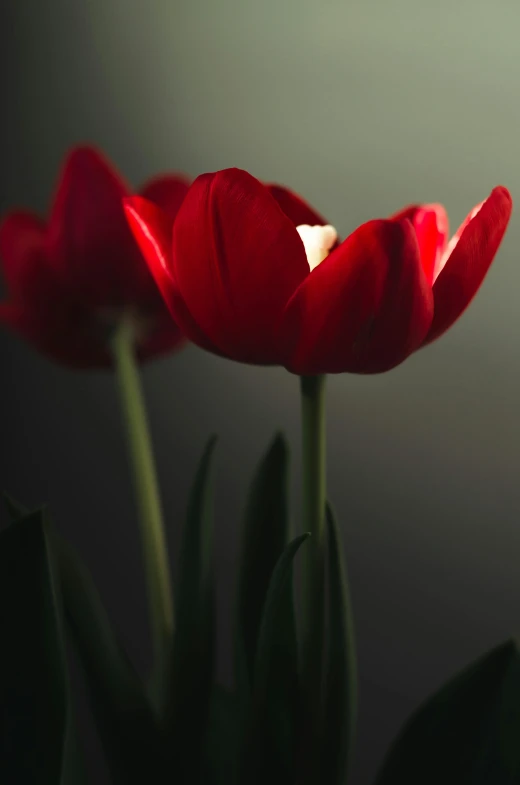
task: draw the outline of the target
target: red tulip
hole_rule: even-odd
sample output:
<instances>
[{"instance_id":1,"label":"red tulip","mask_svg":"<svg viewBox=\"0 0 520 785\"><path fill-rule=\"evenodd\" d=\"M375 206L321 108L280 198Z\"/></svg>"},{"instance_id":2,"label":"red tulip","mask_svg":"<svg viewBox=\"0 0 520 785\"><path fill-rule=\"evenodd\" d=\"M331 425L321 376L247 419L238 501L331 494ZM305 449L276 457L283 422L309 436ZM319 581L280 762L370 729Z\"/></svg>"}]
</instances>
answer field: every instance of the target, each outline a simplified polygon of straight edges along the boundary
<instances>
[{"instance_id":1,"label":"red tulip","mask_svg":"<svg viewBox=\"0 0 520 785\"><path fill-rule=\"evenodd\" d=\"M143 198L135 197L125 201L128 220L172 314L188 337L199 346L237 361L256 364L281 364L294 373L305 375L342 372L381 373L403 362L409 355L447 330L464 311L480 286L505 233L513 204L508 189L498 186L483 203L474 209L447 245L447 217L442 205L413 206L386 220L372 220L360 226L340 244L333 228L298 196L279 186L266 186L242 170L230 169L199 176L190 188L173 226L166 214Z\"/></svg>"},{"instance_id":2,"label":"red tulip","mask_svg":"<svg viewBox=\"0 0 520 785\"><path fill-rule=\"evenodd\" d=\"M185 338L171 317L125 220L122 200L132 192L101 154L90 146L72 149L65 162L48 222L27 211L15 211L6 216L0 225L0 259L10 298L0 304L0 319L52 359L73 367L106 366L112 363L106 341L111 329L122 316L132 319L135 325L137 357L141 360L176 349ZM160 207L172 223L190 185L184 176L165 175L149 181L139 193Z\"/></svg>"}]
</instances>

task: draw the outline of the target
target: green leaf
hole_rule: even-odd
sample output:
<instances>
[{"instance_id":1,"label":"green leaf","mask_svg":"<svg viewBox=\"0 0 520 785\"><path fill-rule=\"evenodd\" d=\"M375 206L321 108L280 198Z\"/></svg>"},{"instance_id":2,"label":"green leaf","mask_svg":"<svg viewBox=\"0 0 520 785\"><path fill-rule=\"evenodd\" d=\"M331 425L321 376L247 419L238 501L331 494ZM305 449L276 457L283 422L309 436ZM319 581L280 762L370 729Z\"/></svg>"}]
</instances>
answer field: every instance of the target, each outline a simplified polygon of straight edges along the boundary
<instances>
[{"instance_id":1,"label":"green leaf","mask_svg":"<svg viewBox=\"0 0 520 785\"><path fill-rule=\"evenodd\" d=\"M288 497L289 451L284 435L278 432L260 463L249 492L244 518L242 550L238 580L235 658L245 657L245 675L250 686L252 680L262 613L271 575L279 558L290 538L289 504ZM236 662L235 669L238 673L244 666L243 662Z\"/></svg>"},{"instance_id":2,"label":"green leaf","mask_svg":"<svg viewBox=\"0 0 520 785\"><path fill-rule=\"evenodd\" d=\"M424 703L409 719L390 751L376 781L377 785L418 785L490 785L518 785L520 780L520 653L516 641L510 640L493 649L461 672Z\"/></svg>"},{"instance_id":3,"label":"green leaf","mask_svg":"<svg viewBox=\"0 0 520 785\"><path fill-rule=\"evenodd\" d=\"M352 755L357 708L357 676L354 637L354 627L346 571L342 549L341 534L331 506L327 503L326 518L328 538L327 634L323 714L319 737L323 740L320 773L320 780L332 785L343 785L346 779L349 765Z\"/></svg>"},{"instance_id":4,"label":"green leaf","mask_svg":"<svg viewBox=\"0 0 520 785\"><path fill-rule=\"evenodd\" d=\"M165 745L151 705L146 696L144 686L132 666L115 635L91 576L74 550L60 537L56 535L54 541L67 621L83 669L94 718L114 785L140 785L148 781L161 782L166 770Z\"/></svg>"},{"instance_id":5,"label":"green leaf","mask_svg":"<svg viewBox=\"0 0 520 785\"><path fill-rule=\"evenodd\" d=\"M0 625L3 633L0 651L0 672L2 719L0 738L0 782L4 785L69 785L70 781L65 778L64 762L70 725L69 686L61 612L59 583L55 571L48 525L44 518L44 511L40 509L23 517L0 533Z\"/></svg>"},{"instance_id":6,"label":"green leaf","mask_svg":"<svg viewBox=\"0 0 520 785\"><path fill-rule=\"evenodd\" d=\"M179 579L176 594L176 626L173 649L170 701L165 710L165 721L171 737L172 763L172 777L177 782L199 782L202 775L204 753L215 663L215 608L213 562L213 505L212 458L216 440L215 435L209 440L198 468L189 501L179 560Z\"/></svg>"},{"instance_id":7,"label":"green leaf","mask_svg":"<svg viewBox=\"0 0 520 785\"><path fill-rule=\"evenodd\" d=\"M117 640L91 577L77 553L53 530L50 536L55 553L56 567L67 621L85 673L92 709L104 751L114 782L128 783L137 782L151 771L151 751L159 745L159 729L144 694L138 677ZM64 783L81 783L86 779L79 761L80 755L76 727L69 723L64 759ZM5 493L4 500L13 523L30 513L18 502ZM161 752L157 752L156 760L162 765Z\"/></svg>"},{"instance_id":8,"label":"green leaf","mask_svg":"<svg viewBox=\"0 0 520 785\"><path fill-rule=\"evenodd\" d=\"M280 781L291 781L292 773L295 716L286 712L287 705L298 691L298 677L296 663L296 641L290 625L293 617L293 598L292 567L294 558L301 545L310 535L306 533L295 538L285 549L279 559L272 574L263 610L254 669L253 691L247 735L245 740L241 773L241 783L264 783L267 776L272 777L276 775Z\"/></svg>"},{"instance_id":9,"label":"green leaf","mask_svg":"<svg viewBox=\"0 0 520 785\"><path fill-rule=\"evenodd\" d=\"M237 774L237 766L240 738L240 716L237 696L231 691L219 685L215 684L213 688L210 707L207 747L207 772L204 782L208 785L234 785Z\"/></svg>"},{"instance_id":10,"label":"green leaf","mask_svg":"<svg viewBox=\"0 0 520 785\"><path fill-rule=\"evenodd\" d=\"M12 523L14 523L23 517L29 514L29 510L21 504L8 494L4 492L3 497L6 508Z\"/></svg>"},{"instance_id":11,"label":"green leaf","mask_svg":"<svg viewBox=\"0 0 520 785\"><path fill-rule=\"evenodd\" d=\"M88 785L88 781L87 776L84 759L83 750L79 740L77 725L73 718L69 718L68 730L65 745L61 785Z\"/></svg>"}]
</instances>

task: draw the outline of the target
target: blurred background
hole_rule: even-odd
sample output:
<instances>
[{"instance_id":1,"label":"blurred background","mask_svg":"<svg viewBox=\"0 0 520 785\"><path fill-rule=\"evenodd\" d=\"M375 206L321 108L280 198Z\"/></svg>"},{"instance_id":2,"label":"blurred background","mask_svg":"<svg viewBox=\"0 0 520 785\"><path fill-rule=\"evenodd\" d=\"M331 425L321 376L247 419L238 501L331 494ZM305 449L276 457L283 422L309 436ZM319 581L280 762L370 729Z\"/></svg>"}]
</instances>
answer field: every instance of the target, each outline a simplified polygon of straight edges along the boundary
<instances>
[{"instance_id":1,"label":"blurred background","mask_svg":"<svg viewBox=\"0 0 520 785\"><path fill-rule=\"evenodd\" d=\"M261 179L284 183L303 195L345 235L365 220L386 215L412 201L443 201L454 230L474 205L500 182L520 196L520 103L518 99L520 6L512 0L465 0L418 3L411 0L219 0L91 0L87 2L6 0L0 12L3 143L0 147L0 211L19 205L46 212L63 156L71 145L86 141L99 145L133 185L164 169L196 174L231 166L243 167ZM515 215L492 269L472 307L446 336L390 373L374 377L336 376L328 382L329 494L338 512L345 540L357 628L360 669L360 720L354 785L369 784L389 743L411 710L455 670L518 630L520 623L520 414L519 224ZM143 670L150 658L142 569L131 484L114 380L110 373L73 373L53 365L12 335L0 332L1 412L0 486L28 504L48 501L59 526L87 560L132 659ZM281 369L261 369L232 364L190 346L179 355L149 364L143 372L174 564L190 482L208 434L219 433L216 505L220 676L229 682L231 619L240 518L253 469L275 429L284 428L292 446L294 521L299 511L299 381ZM80 695L80 707L91 769L100 785L106 784L98 745Z\"/></svg>"}]
</instances>

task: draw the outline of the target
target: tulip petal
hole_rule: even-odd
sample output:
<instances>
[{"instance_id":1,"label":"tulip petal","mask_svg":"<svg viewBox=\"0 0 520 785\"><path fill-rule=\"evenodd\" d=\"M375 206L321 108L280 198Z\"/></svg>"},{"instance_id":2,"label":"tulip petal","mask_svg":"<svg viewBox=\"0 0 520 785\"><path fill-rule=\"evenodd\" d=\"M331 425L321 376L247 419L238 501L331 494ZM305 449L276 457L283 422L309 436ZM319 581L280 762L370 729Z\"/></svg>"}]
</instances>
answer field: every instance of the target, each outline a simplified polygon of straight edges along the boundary
<instances>
[{"instance_id":1,"label":"tulip petal","mask_svg":"<svg viewBox=\"0 0 520 785\"><path fill-rule=\"evenodd\" d=\"M192 185L179 211L173 230L173 276L185 306L199 329L225 356L243 362L257 364L277 364L280 360L280 349L276 340L278 322L290 297L309 272L304 246L290 219L285 215L266 187L248 173L238 169L230 169L199 176ZM192 341L199 343L198 336L174 303L173 310L178 322Z\"/></svg>"},{"instance_id":2,"label":"tulip petal","mask_svg":"<svg viewBox=\"0 0 520 785\"><path fill-rule=\"evenodd\" d=\"M326 220L299 196L285 187L275 184L267 184L266 187L276 200L283 211L288 217L293 222L294 226L307 225L327 225L328 221Z\"/></svg>"},{"instance_id":3,"label":"tulip petal","mask_svg":"<svg viewBox=\"0 0 520 785\"><path fill-rule=\"evenodd\" d=\"M49 353L49 344L53 345L52 334L50 342L48 339L48 323L39 321L38 315L32 312L29 308L24 307L20 302L7 300L0 303L0 324L18 336L26 343L33 346L39 352L47 356L51 355L53 350Z\"/></svg>"},{"instance_id":4,"label":"tulip petal","mask_svg":"<svg viewBox=\"0 0 520 785\"><path fill-rule=\"evenodd\" d=\"M22 310L19 305L12 301L7 300L0 302L0 323L6 325L15 330L17 330L22 314Z\"/></svg>"},{"instance_id":5,"label":"tulip petal","mask_svg":"<svg viewBox=\"0 0 520 785\"><path fill-rule=\"evenodd\" d=\"M76 368L112 366L108 344L109 332L123 315L134 317L138 326L136 351L140 361L177 348L186 340L168 312L157 286L128 225L122 203L127 188L100 153L89 147L76 147L66 158L48 228L34 215L26 211L9 214L0 225L0 253L4 275L9 291L9 300L0 304L0 321L18 333L39 351L55 361ZM146 189L173 207L173 196L179 200L187 185L180 177L166 176L147 183Z\"/></svg>"},{"instance_id":6,"label":"tulip petal","mask_svg":"<svg viewBox=\"0 0 520 785\"><path fill-rule=\"evenodd\" d=\"M126 197L123 201L125 214L131 230L158 286L164 298L168 301L173 285L171 273L171 251L173 222L163 210L148 200L140 196Z\"/></svg>"},{"instance_id":7,"label":"tulip petal","mask_svg":"<svg viewBox=\"0 0 520 785\"><path fill-rule=\"evenodd\" d=\"M144 186L140 189L140 194L143 198L147 199L155 204L165 212L169 218L174 219L189 188L190 182L186 176L179 174L166 175L158 176L146 182Z\"/></svg>"},{"instance_id":8,"label":"tulip petal","mask_svg":"<svg viewBox=\"0 0 520 785\"><path fill-rule=\"evenodd\" d=\"M103 341L101 333L102 325L96 325L91 319L91 314L74 307L69 307L51 315L32 310L14 301L0 302L0 322L17 334L25 341L51 360L65 366L78 369L97 368L109 368L114 364L107 342ZM185 342L185 338L164 306L164 312L155 312L152 329L136 347L136 355L140 363L180 349Z\"/></svg>"},{"instance_id":9,"label":"tulip petal","mask_svg":"<svg viewBox=\"0 0 520 785\"><path fill-rule=\"evenodd\" d=\"M362 225L320 264L299 287L287 307L281 333L287 356L285 364L290 371L303 375L346 372L365 373L383 372L397 365L421 345L431 322L433 311L432 294L421 264L416 236L410 221L374 220Z\"/></svg>"},{"instance_id":10,"label":"tulip petal","mask_svg":"<svg viewBox=\"0 0 520 785\"><path fill-rule=\"evenodd\" d=\"M440 204L427 204L425 205L410 205L392 216L391 220L398 220L409 219L412 223L416 232L420 252L421 260L427 281L431 286L436 276L438 266L445 250L449 231L448 217L444 206Z\"/></svg>"},{"instance_id":11,"label":"tulip petal","mask_svg":"<svg viewBox=\"0 0 520 785\"><path fill-rule=\"evenodd\" d=\"M512 209L512 199L508 190L502 186L495 187L489 197L469 214L450 242L440 265L441 269L433 285L434 305L434 316L425 343L429 343L437 338L452 326L468 306L477 292L496 254L507 228Z\"/></svg>"},{"instance_id":12,"label":"tulip petal","mask_svg":"<svg viewBox=\"0 0 520 785\"><path fill-rule=\"evenodd\" d=\"M101 153L90 147L77 147L72 150L65 161L51 213L47 241L48 256L65 285L72 291L81 291L83 301L106 306L109 302L115 306L153 298L154 285L131 234L122 207L122 199L130 192L126 184Z\"/></svg>"},{"instance_id":13,"label":"tulip petal","mask_svg":"<svg viewBox=\"0 0 520 785\"><path fill-rule=\"evenodd\" d=\"M17 334L26 342L30 344L39 352L53 361L72 368L108 367L112 364L111 356L97 336L90 334L83 323L82 329L78 329L77 314L69 313L68 317L61 313L31 309L28 305L12 301L0 302L0 322Z\"/></svg>"},{"instance_id":14,"label":"tulip petal","mask_svg":"<svg viewBox=\"0 0 520 785\"><path fill-rule=\"evenodd\" d=\"M0 257L4 278L10 293L17 297L27 297L43 296L46 290L47 278L45 269L41 262L44 243L45 227L44 222L32 213L25 211L17 211L8 214L0 224Z\"/></svg>"},{"instance_id":15,"label":"tulip petal","mask_svg":"<svg viewBox=\"0 0 520 785\"><path fill-rule=\"evenodd\" d=\"M156 205L140 196L124 198L124 210L131 230L144 258L170 312L172 318L181 326L188 337L196 336L196 343L209 351L217 350L212 343L200 330L187 310L182 299L179 295L172 273L172 238L173 220ZM177 314L182 315L182 323L177 321ZM186 324L189 329L185 330Z\"/></svg>"}]
</instances>

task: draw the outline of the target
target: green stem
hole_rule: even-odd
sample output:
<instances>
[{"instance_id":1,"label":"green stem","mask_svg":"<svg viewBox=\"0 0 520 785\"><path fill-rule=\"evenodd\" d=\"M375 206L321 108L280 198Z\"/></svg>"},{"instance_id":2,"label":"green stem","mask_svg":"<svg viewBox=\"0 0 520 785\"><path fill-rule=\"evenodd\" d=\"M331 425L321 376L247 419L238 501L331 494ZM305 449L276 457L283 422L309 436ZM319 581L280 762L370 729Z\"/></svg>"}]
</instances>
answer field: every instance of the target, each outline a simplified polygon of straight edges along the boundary
<instances>
[{"instance_id":1,"label":"green stem","mask_svg":"<svg viewBox=\"0 0 520 785\"><path fill-rule=\"evenodd\" d=\"M114 332L111 343L119 384L121 404L124 416L138 504L146 577L155 668L159 668L171 644L174 620L173 603L167 551L156 472L143 394L134 351L135 334L130 321L123 320Z\"/></svg>"},{"instance_id":2,"label":"green stem","mask_svg":"<svg viewBox=\"0 0 520 785\"><path fill-rule=\"evenodd\" d=\"M303 612L302 616L303 634L303 677L311 692L312 709L317 710L321 680L324 625L324 572L326 482L326 454L325 375L301 376L302 442L302 461L303 505L302 509L303 531L311 531L311 536L305 546L303 578Z\"/></svg>"}]
</instances>

